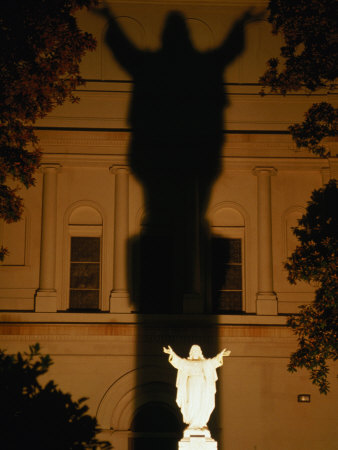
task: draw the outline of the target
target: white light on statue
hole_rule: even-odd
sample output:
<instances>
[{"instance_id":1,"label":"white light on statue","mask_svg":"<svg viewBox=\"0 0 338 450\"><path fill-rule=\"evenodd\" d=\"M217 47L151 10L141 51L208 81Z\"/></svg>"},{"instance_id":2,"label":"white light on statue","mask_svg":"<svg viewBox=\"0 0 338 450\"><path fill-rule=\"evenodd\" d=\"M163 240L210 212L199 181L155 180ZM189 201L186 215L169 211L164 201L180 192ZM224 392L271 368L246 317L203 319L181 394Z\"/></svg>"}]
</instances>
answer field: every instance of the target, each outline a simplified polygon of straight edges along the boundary
<instances>
[{"instance_id":1,"label":"white light on statue","mask_svg":"<svg viewBox=\"0 0 338 450\"><path fill-rule=\"evenodd\" d=\"M216 369L223 365L223 357L230 355L231 351L225 349L213 358L209 359L205 358L199 345L192 345L188 358L180 358L173 350L170 346L162 350L169 355L169 362L178 370L176 383L177 391L177 396L176 401L181 410L183 417L183 421L188 425L184 432L184 436L179 443L179 450L191 450L195 449L198 441L199 448L209 450L213 450L217 449L217 442L211 438L210 432L207 426L208 421L215 406L215 399L217 375Z\"/></svg>"}]
</instances>

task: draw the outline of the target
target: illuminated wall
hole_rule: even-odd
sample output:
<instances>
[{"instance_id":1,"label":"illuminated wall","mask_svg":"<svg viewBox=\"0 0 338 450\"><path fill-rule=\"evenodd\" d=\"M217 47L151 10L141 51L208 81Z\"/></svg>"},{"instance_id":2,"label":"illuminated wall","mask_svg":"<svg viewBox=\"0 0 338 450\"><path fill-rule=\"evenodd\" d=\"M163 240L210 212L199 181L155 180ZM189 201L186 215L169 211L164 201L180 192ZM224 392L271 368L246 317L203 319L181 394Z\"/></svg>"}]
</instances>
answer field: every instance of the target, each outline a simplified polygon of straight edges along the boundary
<instances>
[{"instance_id":1,"label":"illuminated wall","mask_svg":"<svg viewBox=\"0 0 338 450\"><path fill-rule=\"evenodd\" d=\"M47 376L76 398L86 396L91 410L117 449L142 448L147 439L160 439L162 449L179 439L181 416L175 404L175 373L162 353L162 347L169 344L184 357L193 343L200 344L208 357L227 346L233 352L219 371L217 406L210 427L222 450L300 450L333 450L338 437L334 424L337 389L332 376L332 392L326 397L320 396L302 371L292 376L286 372L287 358L297 343L285 325L287 313L297 312L297 306L313 300L313 289L306 284L288 285L283 263L296 245L291 229L304 211L311 192L337 174L337 156L324 161L296 148L286 131L289 124L300 119L313 99L305 95L260 97L257 80L264 70L266 60L278 51L280 43L264 20L248 25L245 50L224 72L224 90L227 101L223 119L224 140L218 160L218 173L210 186L206 206L195 200L200 185L186 182L184 191L190 208L185 219L183 206L173 222L168 219L176 202L183 204L174 178L171 192L164 191L162 200L157 196L158 226L155 231L145 204L145 189L130 165L130 142L133 137L128 120L129 103L133 94L133 81L113 58L104 40L105 26L104 19L82 12L79 23L98 38L98 49L84 58L82 65L83 76L89 80L79 91L80 103L61 106L38 124L43 156L36 187L22 193L26 208L22 221L13 225L0 224L0 238L12 254L0 265L0 345L9 351L26 350L29 344L38 342L55 362ZM131 0L110 4L122 28L139 48L154 51L159 48L161 34L167 13L178 9L185 15L194 46L202 52L220 45L235 19L250 6L264 7L267 2L191 1L146 2ZM175 174L186 164L185 158L174 151L167 158ZM173 229L181 230L185 228L173 248L167 238ZM160 182L164 172L154 167L151 189ZM297 394L311 393L310 404L297 404ZM337 142L331 141L331 155L337 155ZM147 428L142 417L148 417L152 427ZM169 265L168 254L173 255L175 264ZM152 253L147 262L143 248Z\"/></svg>"}]
</instances>

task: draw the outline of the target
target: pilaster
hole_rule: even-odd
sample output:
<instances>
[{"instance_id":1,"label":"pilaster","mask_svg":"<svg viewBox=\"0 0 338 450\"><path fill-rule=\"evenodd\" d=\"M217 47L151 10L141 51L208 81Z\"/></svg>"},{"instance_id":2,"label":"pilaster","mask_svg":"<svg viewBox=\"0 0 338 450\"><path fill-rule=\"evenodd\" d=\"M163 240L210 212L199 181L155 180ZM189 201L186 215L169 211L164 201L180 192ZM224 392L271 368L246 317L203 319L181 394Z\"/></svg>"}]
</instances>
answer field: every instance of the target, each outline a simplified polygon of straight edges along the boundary
<instances>
[{"instance_id":1,"label":"pilaster","mask_svg":"<svg viewBox=\"0 0 338 450\"><path fill-rule=\"evenodd\" d=\"M129 313L131 309L128 289L127 264L127 249L129 233L129 166L116 164L111 167L110 171L115 177L115 210L114 233L114 258L113 281L113 288L110 295L110 312L119 313Z\"/></svg>"},{"instance_id":2,"label":"pilaster","mask_svg":"<svg viewBox=\"0 0 338 450\"><path fill-rule=\"evenodd\" d=\"M277 297L273 289L273 265L272 242L272 226L271 203L271 176L277 175L277 170L272 167L255 167L253 173L257 178L257 216L258 220L257 224L258 258L257 264L258 274L258 289L256 297L258 315L277 315Z\"/></svg>"},{"instance_id":3,"label":"pilaster","mask_svg":"<svg viewBox=\"0 0 338 450\"><path fill-rule=\"evenodd\" d=\"M57 312L57 293L55 287L56 242L57 203L57 174L60 168L60 164L52 164L41 164L41 170L43 173L42 217L41 232L40 267L39 288L36 293L35 298L35 312Z\"/></svg>"}]
</instances>

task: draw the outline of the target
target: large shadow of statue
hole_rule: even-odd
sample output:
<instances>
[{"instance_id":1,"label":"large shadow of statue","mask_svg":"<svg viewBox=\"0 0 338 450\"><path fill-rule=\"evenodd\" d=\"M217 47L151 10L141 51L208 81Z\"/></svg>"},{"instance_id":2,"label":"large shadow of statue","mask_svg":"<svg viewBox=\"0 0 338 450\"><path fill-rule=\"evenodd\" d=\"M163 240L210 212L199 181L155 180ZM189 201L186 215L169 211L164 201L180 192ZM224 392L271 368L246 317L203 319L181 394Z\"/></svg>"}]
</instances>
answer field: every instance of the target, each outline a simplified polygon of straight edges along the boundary
<instances>
[{"instance_id":1,"label":"large shadow of statue","mask_svg":"<svg viewBox=\"0 0 338 450\"><path fill-rule=\"evenodd\" d=\"M223 114L227 101L223 80L223 71L244 50L244 25L254 17L247 11L233 26L223 43L217 48L202 53L193 47L184 16L178 12L168 13L162 35L162 47L156 51L143 51L136 47L128 38L107 8L100 11L107 17L109 25L106 40L116 60L132 77L134 85L129 114L129 122L132 129L129 162L133 173L142 184L144 192L146 215L143 221L142 234L130 244L129 272L130 290L138 312L179 313L184 310L203 311L206 291L205 269L199 262L205 260L204 243L207 233L204 217L212 185L220 171L220 154L224 139Z\"/></svg>"},{"instance_id":2,"label":"large shadow of statue","mask_svg":"<svg viewBox=\"0 0 338 450\"><path fill-rule=\"evenodd\" d=\"M156 51L145 51L138 48L130 41L110 12L104 8L100 13L107 18L109 23L106 40L116 60L131 75L134 84L129 113L129 123L132 129L132 134L129 152L129 163L133 174L142 184L145 201L145 215L142 225L142 232L129 243L129 287L132 299L138 313L163 314L163 320L158 314L151 325L140 325L138 331L137 366L146 366L154 353L168 371L168 379L174 385L174 371L167 366L167 360L162 354L162 345L170 344L182 356L187 355L191 344L200 344L207 357L215 355L219 349L215 327L199 323L198 316L184 320L179 325L168 322L168 313L208 313L206 301L209 280L204 262L207 258L208 227L204 218L212 186L220 172L220 157L224 139L223 111L228 102L224 87L223 72L244 50L244 29L247 22L254 19L252 12L245 12L234 24L222 44L217 48L203 52L196 50L192 44L184 16L178 12L170 12L166 18L162 36L162 47ZM177 448L177 436L172 443L158 441L154 448ZM220 425L220 417L215 413L213 419L216 430ZM139 448L146 448L144 441ZM142 379L137 382L142 387Z\"/></svg>"}]
</instances>

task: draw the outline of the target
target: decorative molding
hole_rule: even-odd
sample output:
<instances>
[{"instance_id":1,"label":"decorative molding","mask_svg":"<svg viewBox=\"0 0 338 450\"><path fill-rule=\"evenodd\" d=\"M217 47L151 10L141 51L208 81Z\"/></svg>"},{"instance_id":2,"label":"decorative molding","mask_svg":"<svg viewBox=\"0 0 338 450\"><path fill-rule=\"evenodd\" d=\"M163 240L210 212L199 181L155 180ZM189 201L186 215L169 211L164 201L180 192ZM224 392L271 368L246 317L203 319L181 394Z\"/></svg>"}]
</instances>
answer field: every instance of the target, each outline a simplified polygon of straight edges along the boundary
<instances>
[{"instance_id":1,"label":"decorative molding","mask_svg":"<svg viewBox=\"0 0 338 450\"><path fill-rule=\"evenodd\" d=\"M143 405L154 399L159 399L170 406L175 407L175 390L174 385L168 383L168 371L162 367L154 366L147 366L131 370L113 382L103 396L98 407L96 416L100 426L104 429L125 430L129 429L133 418L137 410ZM142 380L142 385L138 384L139 380ZM166 385L164 390L162 384Z\"/></svg>"},{"instance_id":2,"label":"decorative molding","mask_svg":"<svg viewBox=\"0 0 338 450\"><path fill-rule=\"evenodd\" d=\"M268 2L267 0L204 0L148 0L125 0L122 2L116 2L108 1L108 4L112 4L113 6L121 4L139 5L141 4L148 5L165 5L167 6L172 4L176 7L180 5L184 5L215 6L234 6L239 5L244 6L248 5L263 6L267 6Z\"/></svg>"},{"instance_id":3,"label":"decorative molding","mask_svg":"<svg viewBox=\"0 0 338 450\"><path fill-rule=\"evenodd\" d=\"M62 163L62 167L77 167L75 168L84 167L92 167L103 168L105 167L110 168L115 159L117 161L121 161L121 155L101 155L75 154L61 154L57 155L43 154L43 160L47 160L51 156L54 160L57 156Z\"/></svg>"},{"instance_id":4,"label":"decorative molding","mask_svg":"<svg viewBox=\"0 0 338 450\"><path fill-rule=\"evenodd\" d=\"M56 170L58 174L62 166L60 163L52 163L42 162L39 167L39 169L42 173L46 173L47 170L52 169ZM55 155L54 158L55 160Z\"/></svg>"},{"instance_id":5,"label":"decorative molding","mask_svg":"<svg viewBox=\"0 0 338 450\"><path fill-rule=\"evenodd\" d=\"M249 218L249 216L247 212L243 207L243 206L238 203L230 201L222 201L208 208L207 214L206 215L208 219L210 222L210 226L212 227L211 221L212 215L213 217L216 213L225 208L231 208L237 211L243 218L244 223L243 226L248 226ZM216 225L219 226L223 226L221 225Z\"/></svg>"},{"instance_id":6,"label":"decorative molding","mask_svg":"<svg viewBox=\"0 0 338 450\"><path fill-rule=\"evenodd\" d=\"M145 328L149 325L153 327L154 323L159 326L159 333L163 332L163 328L172 326L173 330L181 324L186 324L213 329L214 325L219 325L223 326L230 332L234 331L237 336L236 327L232 326L248 327L260 325L267 325L286 326L286 318L279 316L268 317L252 315L207 315L203 314L199 315L170 315L166 316L160 315L135 314L87 313L58 312L57 314L16 312L8 312L4 313L0 312L0 324L11 324L16 327L32 327L37 325L42 327L42 334L46 333L50 323L58 324L58 327L66 327L65 330L74 326L80 326L78 335L88 335L87 326L92 327L97 331L98 335L105 335L108 337L120 334L116 332L112 334L112 327L119 330L122 326L122 335L136 335L139 324L143 324ZM58 334L58 329L52 331ZM127 329L130 333L125 333ZM108 328L103 327L106 324Z\"/></svg>"},{"instance_id":7,"label":"decorative molding","mask_svg":"<svg viewBox=\"0 0 338 450\"><path fill-rule=\"evenodd\" d=\"M109 172L115 175L129 175L130 173L130 167L126 164L114 164L109 168Z\"/></svg>"},{"instance_id":8,"label":"decorative molding","mask_svg":"<svg viewBox=\"0 0 338 450\"><path fill-rule=\"evenodd\" d=\"M264 167L256 166L252 171L252 173L256 176L258 176L262 174L267 174L270 176L276 176L277 174L277 170L273 167Z\"/></svg>"},{"instance_id":9,"label":"decorative molding","mask_svg":"<svg viewBox=\"0 0 338 450\"><path fill-rule=\"evenodd\" d=\"M266 153L270 153L270 155L264 154L253 157L248 155L258 148L262 150L263 144L259 144L251 146L238 144L239 145L233 145L229 143L224 145L224 154L220 158L223 165L223 171L252 171L255 175L254 171L268 169L288 171L309 171L321 173L322 170L327 170L323 166L326 162L320 158L304 156L279 156L273 154L274 152L279 153L285 149L285 146L275 147L267 143ZM43 153L43 163L48 164L48 159L59 160L59 167L84 167L111 168L115 166L128 167L127 158L127 149L125 149L122 154L107 154L69 153ZM244 156L229 155L230 151L237 152L245 152Z\"/></svg>"}]
</instances>

